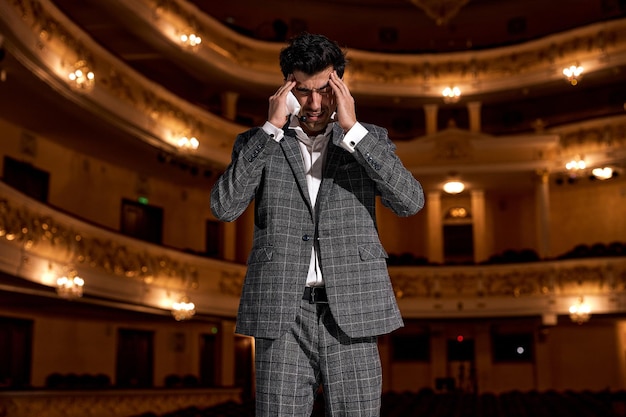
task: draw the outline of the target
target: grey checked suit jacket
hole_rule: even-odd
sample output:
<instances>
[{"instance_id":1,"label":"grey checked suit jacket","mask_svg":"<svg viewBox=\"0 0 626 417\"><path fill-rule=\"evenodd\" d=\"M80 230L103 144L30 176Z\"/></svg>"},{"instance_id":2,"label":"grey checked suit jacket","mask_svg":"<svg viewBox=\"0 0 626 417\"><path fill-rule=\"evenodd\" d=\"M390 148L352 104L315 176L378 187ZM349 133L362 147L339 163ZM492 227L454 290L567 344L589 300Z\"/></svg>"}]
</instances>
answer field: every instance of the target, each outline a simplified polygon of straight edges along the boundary
<instances>
[{"instance_id":1,"label":"grey checked suit jacket","mask_svg":"<svg viewBox=\"0 0 626 417\"><path fill-rule=\"evenodd\" d=\"M239 135L234 144L231 163L213 187L211 194L211 209L217 218L224 221L232 221L239 217L254 198L254 236L238 312L236 331L241 334L264 338L278 338L293 322L300 305L309 266L312 245L316 244L331 311L340 328L350 337L374 336L387 333L403 325L389 277L386 262L387 255L379 239L376 222L375 207L376 196L380 195L382 203L400 216L410 216L424 206L424 195L421 185L403 165L395 153L395 147L382 127L361 123L369 131L352 154L338 145L344 136L342 130L336 123L328 148L315 210L310 203L300 148L292 130L285 129L285 137L278 143L261 128L254 128Z\"/></svg>"}]
</instances>

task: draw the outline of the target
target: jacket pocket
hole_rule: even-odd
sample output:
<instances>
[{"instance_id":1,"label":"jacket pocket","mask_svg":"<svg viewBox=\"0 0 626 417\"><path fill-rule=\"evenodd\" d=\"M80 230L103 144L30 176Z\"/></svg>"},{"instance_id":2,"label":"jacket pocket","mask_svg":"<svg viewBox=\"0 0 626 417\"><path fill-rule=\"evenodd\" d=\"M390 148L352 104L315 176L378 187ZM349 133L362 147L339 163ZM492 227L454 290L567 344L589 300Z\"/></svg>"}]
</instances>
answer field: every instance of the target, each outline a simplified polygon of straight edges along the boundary
<instances>
[{"instance_id":1,"label":"jacket pocket","mask_svg":"<svg viewBox=\"0 0 626 417\"><path fill-rule=\"evenodd\" d=\"M378 243L369 243L371 244L366 244L358 246L359 255L361 260L365 261L382 258L387 258L388 255L382 245Z\"/></svg>"},{"instance_id":2,"label":"jacket pocket","mask_svg":"<svg viewBox=\"0 0 626 417\"><path fill-rule=\"evenodd\" d=\"M273 256L273 247L269 246L257 248L251 250L248 259L248 265L257 263L262 262L266 262L271 260Z\"/></svg>"}]
</instances>

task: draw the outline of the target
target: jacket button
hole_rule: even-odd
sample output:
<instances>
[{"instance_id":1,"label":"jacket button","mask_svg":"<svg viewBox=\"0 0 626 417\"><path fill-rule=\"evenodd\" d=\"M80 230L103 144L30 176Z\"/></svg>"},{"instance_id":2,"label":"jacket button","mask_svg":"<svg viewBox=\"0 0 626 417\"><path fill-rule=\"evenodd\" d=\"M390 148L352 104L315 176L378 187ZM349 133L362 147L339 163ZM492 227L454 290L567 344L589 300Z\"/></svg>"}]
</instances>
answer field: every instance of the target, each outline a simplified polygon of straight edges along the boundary
<instances>
[{"instance_id":1,"label":"jacket button","mask_svg":"<svg viewBox=\"0 0 626 417\"><path fill-rule=\"evenodd\" d=\"M302 240L305 241L309 241L311 237L307 234L306 234L302 236Z\"/></svg>"}]
</instances>

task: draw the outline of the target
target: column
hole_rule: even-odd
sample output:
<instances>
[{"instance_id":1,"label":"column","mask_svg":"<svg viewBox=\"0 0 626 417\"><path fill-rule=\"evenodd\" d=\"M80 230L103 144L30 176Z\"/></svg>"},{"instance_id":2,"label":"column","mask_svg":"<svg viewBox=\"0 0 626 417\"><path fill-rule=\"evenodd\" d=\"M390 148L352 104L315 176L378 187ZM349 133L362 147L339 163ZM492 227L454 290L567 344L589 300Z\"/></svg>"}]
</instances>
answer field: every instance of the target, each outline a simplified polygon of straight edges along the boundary
<instances>
[{"instance_id":1,"label":"column","mask_svg":"<svg viewBox=\"0 0 626 417\"><path fill-rule=\"evenodd\" d=\"M471 190L471 211L473 226L474 259L477 264L488 259L489 254L487 248L486 229L485 220L486 216L485 211L485 198L483 190Z\"/></svg>"},{"instance_id":2,"label":"column","mask_svg":"<svg viewBox=\"0 0 626 417\"><path fill-rule=\"evenodd\" d=\"M473 101L475 102L469 102L467 105L469 117L469 131L477 133L481 131L481 102Z\"/></svg>"},{"instance_id":3,"label":"column","mask_svg":"<svg viewBox=\"0 0 626 417\"><path fill-rule=\"evenodd\" d=\"M227 91L227 92L222 93L222 113L223 117L229 120L233 121L236 119L237 109L237 102L239 95L238 93L234 92Z\"/></svg>"},{"instance_id":4,"label":"column","mask_svg":"<svg viewBox=\"0 0 626 417\"><path fill-rule=\"evenodd\" d=\"M538 251L541 259L545 259L551 257L550 221L549 188L549 174L547 171L539 172L540 180L536 188L536 207L537 229Z\"/></svg>"},{"instance_id":5,"label":"column","mask_svg":"<svg viewBox=\"0 0 626 417\"><path fill-rule=\"evenodd\" d=\"M437 123L438 109L438 105L434 104L429 104L425 105L424 104L425 118L426 135L431 135L437 132Z\"/></svg>"},{"instance_id":6,"label":"column","mask_svg":"<svg viewBox=\"0 0 626 417\"><path fill-rule=\"evenodd\" d=\"M427 193L426 202L426 209L428 220L428 232L426 235L428 240L426 243L428 258L429 261L435 263L443 263L444 259L443 234L442 218L441 193L440 191L432 191Z\"/></svg>"}]
</instances>

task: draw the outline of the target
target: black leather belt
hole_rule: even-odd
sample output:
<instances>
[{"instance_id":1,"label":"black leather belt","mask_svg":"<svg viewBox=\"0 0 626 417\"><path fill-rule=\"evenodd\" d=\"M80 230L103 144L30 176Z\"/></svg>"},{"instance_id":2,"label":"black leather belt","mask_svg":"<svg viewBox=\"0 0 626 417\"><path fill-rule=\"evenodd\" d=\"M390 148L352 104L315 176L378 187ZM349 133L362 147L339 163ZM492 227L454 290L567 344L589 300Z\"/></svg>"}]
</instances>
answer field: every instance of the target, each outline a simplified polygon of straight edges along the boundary
<instances>
[{"instance_id":1,"label":"black leather belt","mask_svg":"<svg viewBox=\"0 0 626 417\"><path fill-rule=\"evenodd\" d=\"M304 292L302 299L307 300L310 304L317 303L328 303L327 295L326 292L325 287L310 287L306 286Z\"/></svg>"}]
</instances>

